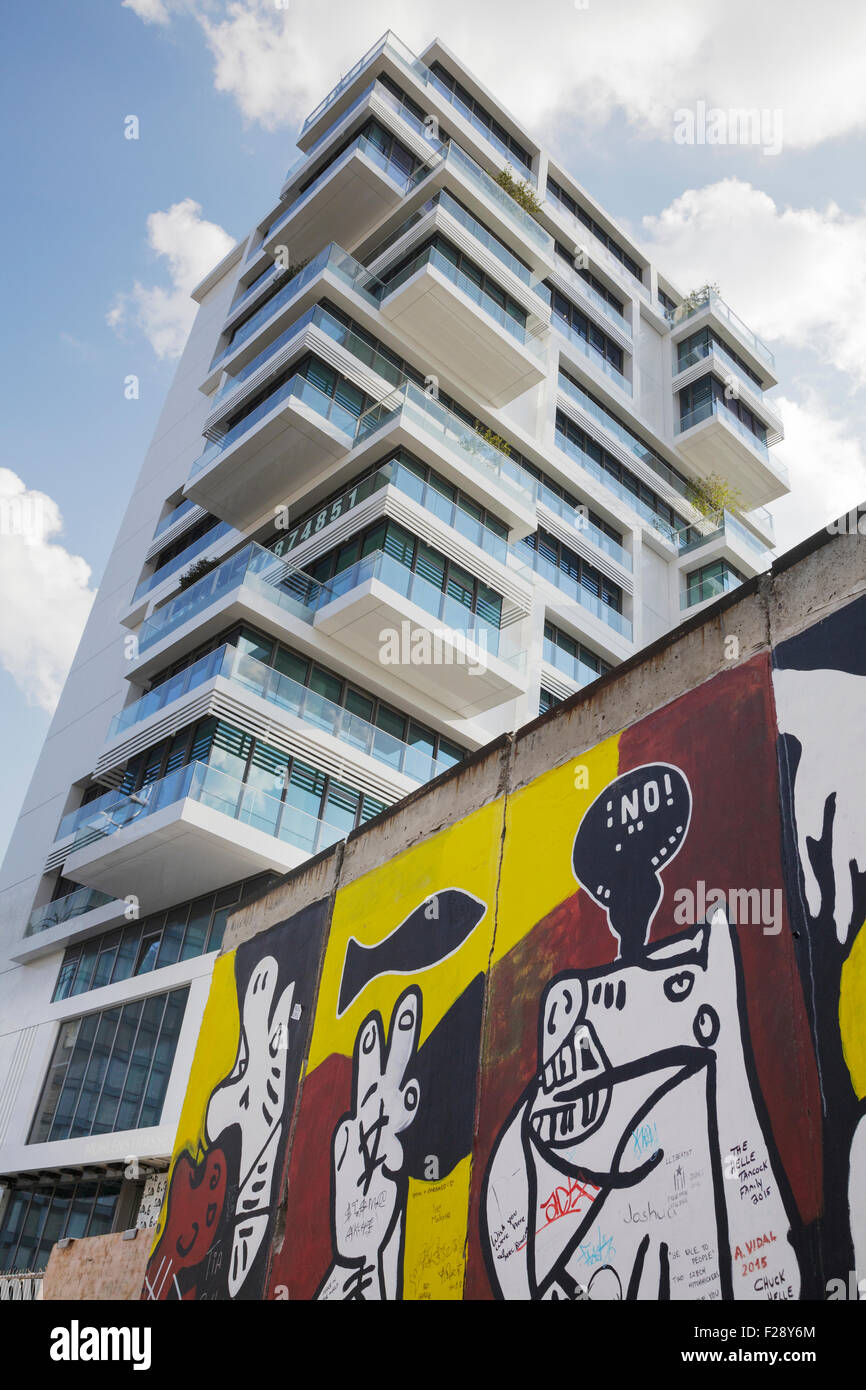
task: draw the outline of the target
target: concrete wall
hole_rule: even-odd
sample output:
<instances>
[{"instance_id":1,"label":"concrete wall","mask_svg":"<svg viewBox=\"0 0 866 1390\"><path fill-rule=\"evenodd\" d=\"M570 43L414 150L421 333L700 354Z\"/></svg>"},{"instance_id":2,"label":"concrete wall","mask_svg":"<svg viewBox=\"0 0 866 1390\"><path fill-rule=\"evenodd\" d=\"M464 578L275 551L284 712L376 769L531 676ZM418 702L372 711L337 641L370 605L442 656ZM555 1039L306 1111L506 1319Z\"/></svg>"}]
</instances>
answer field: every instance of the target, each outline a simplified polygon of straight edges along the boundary
<instances>
[{"instance_id":1,"label":"concrete wall","mask_svg":"<svg viewBox=\"0 0 866 1390\"><path fill-rule=\"evenodd\" d=\"M53 1247L44 1275L42 1296L44 1300L139 1300L150 1243L149 1232L140 1229L127 1239L122 1232L73 1241L65 1248Z\"/></svg>"},{"instance_id":2,"label":"concrete wall","mask_svg":"<svg viewBox=\"0 0 866 1390\"><path fill-rule=\"evenodd\" d=\"M866 931L866 832L862 728L866 699L866 548L861 537L821 534L773 569L546 717L494 743L235 914L212 983L146 1284L145 1297L508 1299L785 1299L846 1297L866 1273Z\"/></svg>"}]
</instances>

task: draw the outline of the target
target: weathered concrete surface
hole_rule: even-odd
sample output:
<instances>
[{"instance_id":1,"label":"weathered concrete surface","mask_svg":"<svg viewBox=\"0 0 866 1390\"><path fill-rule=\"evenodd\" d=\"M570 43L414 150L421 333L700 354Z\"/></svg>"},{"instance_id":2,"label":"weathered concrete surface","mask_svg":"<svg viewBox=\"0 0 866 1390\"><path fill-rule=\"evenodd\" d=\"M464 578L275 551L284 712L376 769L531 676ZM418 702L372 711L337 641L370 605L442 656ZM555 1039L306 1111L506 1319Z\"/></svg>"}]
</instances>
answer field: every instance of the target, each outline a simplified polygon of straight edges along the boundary
<instances>
[{"instance_id":1,"label":"weathered concrete surface","mask_svg":"<svg viewBox=\"0 0 866 1390\"><path fill-rule=\"evenodd\" d=\"M139 1300L153 1234L152 1230L137 1230L127 1240L122 1232L76 1240L64 1248L54 1245L44 1274L43 1300Z\"/></svg>"}]
</instances>

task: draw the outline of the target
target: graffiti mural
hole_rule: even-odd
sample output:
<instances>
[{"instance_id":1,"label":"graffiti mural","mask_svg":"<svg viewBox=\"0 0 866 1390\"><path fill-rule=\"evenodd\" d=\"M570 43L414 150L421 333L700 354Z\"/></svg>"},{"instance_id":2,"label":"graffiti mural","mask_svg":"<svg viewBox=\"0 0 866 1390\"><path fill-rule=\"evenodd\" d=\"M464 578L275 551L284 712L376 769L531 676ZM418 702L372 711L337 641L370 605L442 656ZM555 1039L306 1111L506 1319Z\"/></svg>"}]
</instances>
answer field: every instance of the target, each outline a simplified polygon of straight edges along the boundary
<instances>
[{"instance_id":1,"label":"graffiti mural","mask_svg":"<svg viewBox=\"0 0 866 1390\"><path fill-rule=\"evenodd\" d=\"M860 732L866 707L866 599L859 599L775 647L725 667L684 695L552 767L531 759L546 731L531 731L488 804L394 854L397 819L363 834L339 864L334 895L218 960L143 1296L325 1300L800 1300L855 1297L866 1272L866 768ZM382 858L369 845L382 833Z\"/></svg>"},{"instance_id":2,"label":"graffiti mural","mask_svg":"<svg viewBox=\"0 0 866 1390\"><path fill-rule=\"evenodd\" d=\"M258 1299L262 1298L297 1084L311 1029L316 976L326 921L323 904L317 904L221 957L216 964L178 1134L162 1215L145 1277L144 1299Z\"/></svg>"}]
</instances>

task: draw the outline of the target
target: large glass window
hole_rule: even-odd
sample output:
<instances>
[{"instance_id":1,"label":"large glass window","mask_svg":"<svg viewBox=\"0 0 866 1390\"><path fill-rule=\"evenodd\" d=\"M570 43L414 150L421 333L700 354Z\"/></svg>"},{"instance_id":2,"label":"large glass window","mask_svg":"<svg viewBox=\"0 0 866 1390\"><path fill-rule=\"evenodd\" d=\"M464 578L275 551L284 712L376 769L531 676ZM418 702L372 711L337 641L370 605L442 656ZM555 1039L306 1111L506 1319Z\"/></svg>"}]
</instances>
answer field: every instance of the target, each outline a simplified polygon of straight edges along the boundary
<instances>
[{"instance_id":1,"label":"large glass window","mask_svg":"<svg viewBox=\"0 0 866 1390\"><path fill-rule=\"evenodd\" d=\"M0 1227L0 1274L27 1271L39 1272L45 1268L53 1245L60 1239L106 1234L111 1230L121 1184L119 1179L61 1184L25 1190L16 1189L9 1196Z\"/></svg>"},{"instance_id":2,"label":"large glass window","mask_svg":"<svg viewBox=\"0 0 866 1390\"><path fill-rule=\"evenodd\" d=\"M609 250L614 257L622 263L639 282L643 283L643 271L637 263L601 225L593 218L591 214L573 199L552 177L548 175L547 184L547 192L593 233L596 238Z\"/></svg>"},{"instance_id":3,"label":"large glass window","mask_svg":"<svg viewBox=\"0 0 866 1390\"><path fill-rule=\"evenodd\" d=\"M609 363L619 372L623 371L624 356L621 348L596 324L564 295L551 285L551 301L553 312L571 331L588 344L597 355Z\"/></svg>"},{"instance_id":4,"label":"large glass window","mask_svg":"<svg viewBox=\"0 0 866 1390\"><path fill-rule=\"evenodd\" d=\"M686 605L690 606L717 597L734 589L743 582L745 577L732 565L727 561L722 559L703 566L689 573L686 577Z\"/></svg>"},{"instance_id":5,"label":"large glass window","mask_svg":"<svg viewBox=\"0 0 866 1390\"><path fill-rule=\"evenodd\" d=\"M28 1142L39 1143L158 1124L188 993L188 986L62 1023Z\"/></svg>"},{"instance_id":6,"label":"large glass window","mask_svg":"<svg viewBox=\"0 0 866 1390\"><path fill-rule=\"evenodd\" d=\"M513 157L522 167L522 173L531 173L532 156L477 99L436 60L429 68L448 98L472 125L479 129L509 156Z\"/></svg>"},{"instance_id":7,"label":"large glass window","mask_svg":"<svg viewBox=\"0 0 866 1390\"><path fill-rule=\"evenodd\" d=\"M622 612L622 590L599 570L590 565L551 534L541 529L524 539L522 544L539 555L542 559L582 585L592 597L601 597L603 602L618 613Z\"/></svg>"}]
</instances>

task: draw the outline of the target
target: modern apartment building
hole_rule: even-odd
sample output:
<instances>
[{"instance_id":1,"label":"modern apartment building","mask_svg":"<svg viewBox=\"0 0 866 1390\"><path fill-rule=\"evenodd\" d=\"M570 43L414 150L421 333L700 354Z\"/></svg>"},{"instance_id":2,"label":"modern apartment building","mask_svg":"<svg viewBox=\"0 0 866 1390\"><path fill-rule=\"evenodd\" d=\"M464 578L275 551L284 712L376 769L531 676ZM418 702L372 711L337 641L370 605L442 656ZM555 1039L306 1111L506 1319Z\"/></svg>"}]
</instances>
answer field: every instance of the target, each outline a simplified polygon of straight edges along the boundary
<instances>
[{"instance_id":1,"label":"modern apartment building","mask_svg":"<svg viewBox=\"0 0 866 1390\"><path fill-rule=\"evenodd\" d=\"M144 1176L167 1166L215 954L233 906L474 750L584 686L768 563L774 535L766 505L787 492L786 472L770 453L783 428L767 392L775 385L773 354L713 291L687 298L438 40L417 58L390 32L361 59L303 123L296 161L271 207L195 291L198 314L123 522L12 840L0 883L0 1184L0 1271L42 1267L55 1240L133 1226ZM740 502L712 516L698 494L722 478Z\"/></svg>"}]
</instances>

